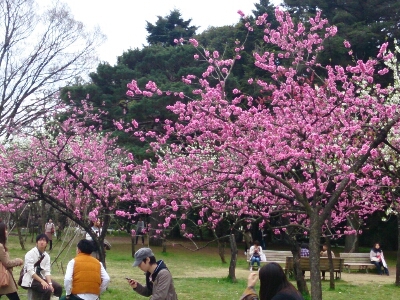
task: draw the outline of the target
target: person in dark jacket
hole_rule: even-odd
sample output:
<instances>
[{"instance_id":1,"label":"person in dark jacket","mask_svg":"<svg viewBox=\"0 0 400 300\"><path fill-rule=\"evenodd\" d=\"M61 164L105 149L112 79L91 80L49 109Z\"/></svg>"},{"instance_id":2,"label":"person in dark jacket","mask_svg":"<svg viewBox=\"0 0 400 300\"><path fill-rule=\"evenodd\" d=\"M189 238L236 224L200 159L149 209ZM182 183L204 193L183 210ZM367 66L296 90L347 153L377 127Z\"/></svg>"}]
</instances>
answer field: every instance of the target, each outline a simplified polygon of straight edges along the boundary
<instances>
[{"instance_id":1,"label":"person in dark jacket","mask_svg":"<svg viewBox=\"0 0 400 300\"><path fill-rule=\"evenodd\" d=\"M271 262L260 269L258 276L257 277L257 273L250 273L248 280L248 286L240 299L243 300L304 300L304 299L296 288L288 281L286 276L281 266L275 262ZM259 294L258 296L254 288L259 276L260 286Z\"/></svg>"},{"instance_id":2,"label":"person in dark jacket","mask_svg":"<svg viewBox=\"0 0 400 300\"><path fill-rule=\"evenodd\" d=\"M178 300L174 286L172 276L165 264L162 260L157 261L151 249L149 248L141 248L134 254L135 261L132 267L138 267L146 274L146 285L144 286L133 279L127 278L130 285L137 293L143 296L150 297L151 295L151 300Z\"/></svg>"}]
</instances>

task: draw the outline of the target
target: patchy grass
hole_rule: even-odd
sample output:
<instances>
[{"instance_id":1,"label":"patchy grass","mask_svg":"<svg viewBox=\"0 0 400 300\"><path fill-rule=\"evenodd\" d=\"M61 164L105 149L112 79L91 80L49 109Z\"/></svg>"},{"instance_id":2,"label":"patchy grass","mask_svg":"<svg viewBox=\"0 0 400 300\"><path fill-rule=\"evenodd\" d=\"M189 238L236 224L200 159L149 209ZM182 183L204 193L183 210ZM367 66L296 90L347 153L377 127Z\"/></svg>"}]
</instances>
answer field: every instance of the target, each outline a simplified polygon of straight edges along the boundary
<instances>
[{"instance_id":1,"label":"patchy grass","mask_svg":"<svg viewBox=\"0 0 400 300\"><path fill-rule=\"evenodd\" d=\"M243 253L239 252L236 271L237 283L233 283L227 279L230 255L229 248L226 248L226 264L222 263L215 245L194 252L181 246L169 244L166 253L163 253L161 247L152 247L157 258L165 261L174 278L174 283L180 300L203 299L237 300L246 286L248 273L247 264ZM130 237L122 235L108 236L107 239L112 243L112 249L107 252L107 270L111 278L111 282L107 291L101 296L101 300L146 299L132 291L124 277L130 277L144 283L144 274L137 268L132 267L133 260L132 255L131 241ZM338 279L335 290L330 290L328 281L322 282L324 300L351 300L374 300L382 297L386 300L398 299L399 288L392 284L350 284ZM50 254L53 262L52 271L54 279L63 284L63 273L69 260L75 256L75 245L81 237L71 237L66 238L71 241L70 245L64 242L57 242ZM35 246L28 237L25 251L21 250L16 236L10 236L8 244L11 258L24 258L25 252ZM21 299L26 299L26 290L19 289ZM20 269L14 268L14 278L18 276ZM190 247L189 243L182 242L186 247ZM395 274L391 274L394 283ZM59 250L65 248L64 252Z\"/></svg>"}]
</instances>

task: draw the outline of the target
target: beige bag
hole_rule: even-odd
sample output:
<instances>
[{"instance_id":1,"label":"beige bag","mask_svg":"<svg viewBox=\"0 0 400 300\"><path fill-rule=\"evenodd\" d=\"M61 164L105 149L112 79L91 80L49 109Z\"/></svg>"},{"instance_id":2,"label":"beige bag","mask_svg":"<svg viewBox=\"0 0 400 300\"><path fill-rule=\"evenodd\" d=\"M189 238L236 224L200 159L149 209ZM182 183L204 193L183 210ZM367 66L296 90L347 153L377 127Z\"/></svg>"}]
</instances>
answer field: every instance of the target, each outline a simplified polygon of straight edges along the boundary
<instances>
[{"instance_id":1,"label":"beige bag","mask_svg":"<svg viewBox=\"0 0 400 300\"><path fill-rule=\"evenodd\" d=\"M0 261L0 287L5 287L9 285L9 276L10 276L8 271L2 263Z\"/></svg>"}]
</instances>

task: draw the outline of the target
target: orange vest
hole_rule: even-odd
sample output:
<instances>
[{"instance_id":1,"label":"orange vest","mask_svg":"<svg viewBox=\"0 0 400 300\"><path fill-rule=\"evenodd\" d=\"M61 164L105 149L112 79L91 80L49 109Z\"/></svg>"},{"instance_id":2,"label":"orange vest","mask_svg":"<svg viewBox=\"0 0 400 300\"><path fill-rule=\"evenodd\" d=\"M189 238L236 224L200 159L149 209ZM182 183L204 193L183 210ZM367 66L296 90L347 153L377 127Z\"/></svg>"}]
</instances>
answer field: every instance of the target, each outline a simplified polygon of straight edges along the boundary
<instances>
[{"instance_id":1,"label":"orange vest","mask_svg":"<svg viewBox=\"0 0 400 300\"><path fill-rule=\"evenodd\" d=\"M74 266L72 286L72 294L93 294L100 295L101 275L101 266L99 261L95 258L88 254L83 253L79 253L74 259L75 261Z\"/></svg>"}]
</instances>

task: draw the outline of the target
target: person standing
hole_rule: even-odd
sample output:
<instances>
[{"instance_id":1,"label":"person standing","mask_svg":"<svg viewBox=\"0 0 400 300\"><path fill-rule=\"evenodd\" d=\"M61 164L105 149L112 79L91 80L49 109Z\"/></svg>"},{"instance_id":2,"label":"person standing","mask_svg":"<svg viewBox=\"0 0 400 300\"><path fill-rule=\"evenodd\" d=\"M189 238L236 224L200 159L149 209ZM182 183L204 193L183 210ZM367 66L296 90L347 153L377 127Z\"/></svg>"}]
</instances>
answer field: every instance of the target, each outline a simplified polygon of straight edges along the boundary
<instances>
[{"instance_id":1,"label":"person standing","mask_svg":"<svg viewBox=\"0 0 400 300\"><path fill-rule=\"evenodd\" d=\"M136 243L137 245L139 236L141 236L142 244L143 246L144 244L144 222L141 217L140 219L139 217L138 223L137 221L136 238Z\"/></svg>"},{"instance_id":2,"label":"person standing","mask_svg":"<svg viewBox=\"0 0 400 300\"><path fill-rule=\"evenodd\" d=\"M47 223L45 225L45 233L47 236L48 237L50 246L49 251L53 250L52 249L52 239L55 232L55 227L54 223L53 223L51 218L49 218Z\"/></svg>"},{"instance_id":3,"label":"person standing","mask_svg":"<svg viewBox=\"0 0 400 300\"><path fill-rule=\"evenodd\" d=\"M146 274L146 285L144 286L133 279L127 278L129 284L133 289L134 291L143 296L150 297L151 295L151 300L178 300L174 286L172 276L165 264L162 260L157 261L151 249L149 248L140 248L134 255L135 260L133 266L134 267L138 267Z\"/></svg>"},{"instance_id":4,"label":"person standing","mask_svg":"<svg viewBox=\"0 0 400 300\"><path fill-rule=\"evenodd\" d=\"M101 233L101 223L99 219L97 219L93 222L91 222L91 228L97 237L99 237ZM99 252L97 247L95 243L94 242L92 243L93 249L92 253L91 255L97 259L99 259ZM90 241L94 241L93 240L89 233L86 233L86 240Z\"/></svg>"},{"instance_id":5,"label":"person standing","mask_svg":"<svg viewBox=\"0 0 400 300\"><path fill-rule=\"evenodd\" d=\"M5 295L11 300L20 300L19 296L17 292L17 286L13 277L11 269L16 266L23 266L23 260L19 258L14 259L10 261L8 250L6 246L7 236L6 224L1 222L0 223L0 261L2 265L6 268L9 276L9 281L8 285L0 288L0 296Z\"/></svg>"},{"instance_id":6,"label":"person standing","mask_svg":"<svg viewBox=\"0 0 400 300\"><path fill-rule=\"evenodd\" d=\"M386 261L385 261L382 249L380 248L380 244L376 242L370 252L370 257L371 263L372 263L376 266L378 275L383 275L382 270L382 266L384 270L384 271L387 276L389 276L389 272Z\"/></svg>"},{"instance_id":7,"label":"person standing","mask_svg":"<svg viewBox=\"0 0 400 300\"><path fill-rule=\"evenodd\" d=\"M25 258L25 262L24 267L26 272L23 277L21 286L26 288L30 288L37 293L42 294L42 300L50 300L52 294L54 293L55 296L60 297L62 293L62 288L60 284L55 281L51 279L51 269L50 258L49 254L45 251L49 241L46 234L39 234L36 238L36 246L26 253Z\"/></svg>"},{"instance_id":8,"label":"person standing","mask_svg":"<svg viewBox=\"0 0 400 300\"><path fill-rule=\"evenodd\" d=\"M99 298L100 294L105 291L110 281L110 278L102 264L95 258L91 256L92 250L92 243L85 239L78 241L76 252L76 255L74 259L70 260L67 266L64 282L64 287L66 291L66 296L61 297L60 300L76 300L80 299L89 300L95 300Z\"/></svg>"}]
</instances>

